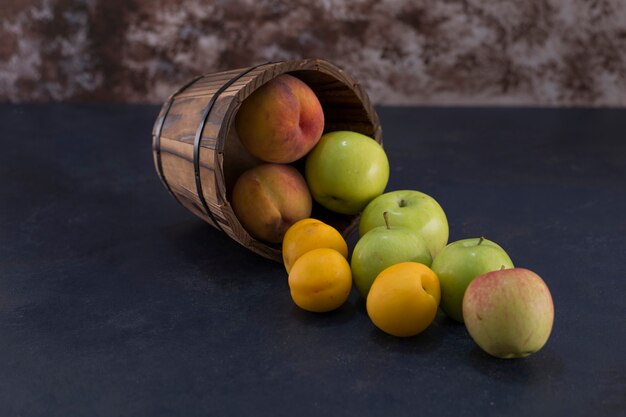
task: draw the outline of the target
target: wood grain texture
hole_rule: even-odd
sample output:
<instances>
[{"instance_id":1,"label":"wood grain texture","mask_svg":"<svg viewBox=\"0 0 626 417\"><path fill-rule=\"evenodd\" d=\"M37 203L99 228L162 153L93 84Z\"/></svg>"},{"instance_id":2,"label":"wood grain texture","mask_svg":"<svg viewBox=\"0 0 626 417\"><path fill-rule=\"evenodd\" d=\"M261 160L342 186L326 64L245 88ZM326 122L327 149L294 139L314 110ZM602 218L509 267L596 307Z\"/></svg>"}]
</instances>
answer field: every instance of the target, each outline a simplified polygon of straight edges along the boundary
<instances>
[{"instance_id":1,"label":"wood grain texture","mask_svg":"<svg viewBox=\"0 0 626 417\"><path fill-rule=\"evenodd\" d=\"M316 93L323 107L325 116L325 132L337 130L352 130L369 136L382 144L382 132L378 117L367 95L361 87L341 69L324 60L308 59L264 64L257 67L239 69L204 75L173 94L164 104L153 128L153 155L156 169L160 178L173 197L185 208L251 250L265 257L278 261L282 259L279 245L266 244L251 237L238 221L229 202L229 196L235 181L241 173L259 162L243 148L233 127L234 118L242 102L259 87L280 74L289 73L307 83ZM332 213L316 205L313 215L334 226L346 236L354 230L359 216L349 216ZM201 194L197 190L194 165L194 140L199 133L198 160ZM298 160L293 164L298 167Z\"/></svg>"}]
</instances>

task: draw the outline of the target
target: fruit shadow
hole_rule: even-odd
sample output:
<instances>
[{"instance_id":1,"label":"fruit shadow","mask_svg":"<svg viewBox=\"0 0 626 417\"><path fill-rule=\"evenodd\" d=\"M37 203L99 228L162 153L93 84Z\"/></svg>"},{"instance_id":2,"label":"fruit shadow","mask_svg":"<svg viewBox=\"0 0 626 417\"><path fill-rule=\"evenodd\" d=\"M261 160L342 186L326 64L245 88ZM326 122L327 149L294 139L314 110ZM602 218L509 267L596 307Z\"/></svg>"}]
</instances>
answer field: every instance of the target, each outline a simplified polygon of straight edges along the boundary
<instances>
[{"instance_id":1,"label":"fruit shadow","mask_svg":"<svg viewBox=\"0 0 626 417\"><path fill-rule=\"evenodd\" d=\"M317 313L305 311L294 304L291 311L291 317L301 324L303 325L321 328L326 327L333 327L340 326L350 321L355 316L357 309L353 302L349 300L336 310L324 313Z\"/></svg>"},{"instance_id":2,"label":"fruit shadow","mask_svg":"<svg viewBox=\"0 0 626 417\"><path fill-rule=\"evenodd\" d=\"M554 351L547 347L525 358L503 359L492 356L482 350L479 346L474 344L467 354L469 365L474 369L483 375L492 380L502 383L514 385L533 385L553 381L557 379L562 375L564 367L562 360Z\"/></svg>"},{"instance_id":3,"label":"fruit shadow","mask_svg":"<svg viewBox=\"0 0 626 417\"><path fill-rule=\"evenodd\" d=\"M234 287L242 289L263 281L271 282L284 275L284 268L281 264L258 255L231 239L224 233L217 230L203 222L195 220L191 220L177 223L161 231L163 237L169 246L169 258L172 263L188 266L192 265L202 271L206 271L206 279L219 286L230 289ZM254 271L254 280L250 280L250 271Z\"/></svg>"},{"instance_id":4,"label":"fruit shadow","mask_svg":"<svg viewBox=\"0 0 626 417\"><path fill-rule=\"evenodd\" d=\"M420 355L428 354L437 350L440 346L442 342L442 337L441 330L436 325L431 325L425 330L417 335L409 337L398 337L392 336L384 332L377 328L373 328L370 333L370 340L386 350L391 350L402 353Z\"/></svg>"},{"instance_id":5,"label":"fruit shadow","mask_svg":"<svg viewBox=\"0 0 626 417\"><path fill-rule=\"evenodd\" d=\"M444 330L440 324L441 318L439 312L432 324L422 332L414 336L408 337L398 337L390 335L386 333L374 326L370 332L370 339L372 342L386 350L391 350L402 353L420 355L427 354L436 351L441 345L443 341ZM367 314L365 299L360 296L356 303L358 312L366 317L368 321L370 320Z\"/></svg>"}]
</instances>

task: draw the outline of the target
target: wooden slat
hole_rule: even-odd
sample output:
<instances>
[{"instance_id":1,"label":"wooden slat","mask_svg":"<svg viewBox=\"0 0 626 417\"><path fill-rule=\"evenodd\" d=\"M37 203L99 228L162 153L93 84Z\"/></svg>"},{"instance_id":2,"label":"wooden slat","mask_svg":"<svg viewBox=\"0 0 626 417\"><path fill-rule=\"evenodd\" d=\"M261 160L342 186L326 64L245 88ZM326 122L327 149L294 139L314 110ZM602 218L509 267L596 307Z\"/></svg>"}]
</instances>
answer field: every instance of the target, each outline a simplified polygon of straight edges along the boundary
<instances>
[{"instance_id":1,"label":"wooden slat","mask_svg":"<svg viewBox=\"0 0 626 417\"><path fill-rule=\"evenodd\" d=\"M202 112L208 100L203 97L189 98L175 99L166 118L163 126L161 135L176 140L192 143L201 120Z\"/></svg>"},{"instance_id":2,"label":"wooden slat","mask_svg":"<svg viewBox=\"0 0 626 417\"><path fill-rule=\"evenodd\" d=\"M234 77L238 73L233 73L226 76L215 79L206 77L201 79L188 88L177 96L177 98L184 98L196 96L210 96L227 82ZM231 85L237 90L246 82L238 81Z\"/></svg>"}]
</instances>

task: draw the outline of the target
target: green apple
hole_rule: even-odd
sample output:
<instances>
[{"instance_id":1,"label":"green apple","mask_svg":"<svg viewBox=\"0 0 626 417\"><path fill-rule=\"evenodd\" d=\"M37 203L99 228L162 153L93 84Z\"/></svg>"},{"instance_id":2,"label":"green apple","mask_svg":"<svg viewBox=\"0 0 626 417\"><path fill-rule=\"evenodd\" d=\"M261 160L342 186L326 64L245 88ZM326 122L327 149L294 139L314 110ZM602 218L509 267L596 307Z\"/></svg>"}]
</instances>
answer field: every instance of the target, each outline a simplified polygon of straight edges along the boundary
<instances>
[{"instance_id":1,"label":"green apple","mask_svg":"<svg viewBox=\"0 0 626 417\"><path fill-rule=\"evenodd\" d=\"M464 293L469 284L478 276L493 271L508 268L513 268L513 263L505 251L496 243L481 237L461 240L449 244L434 258L431 269L438 275L441 288L441 308L448 316L457 321L463 322L462 305Z\"/></svg>"},{"instance_id":2,"label":"green apple","mask_svg":"<svg viewBox=\"0 0 626 417\"><path fill-rule=\"evenodd\" d=\"M372 229L359 240L354 248L351 260L351 268L354 282L361 295L366 298L372 285L378 274L388 267L403 262L418 262L430 267L432 260L431 254L422 237L411 230L403 227L396 227L389 224L387 211L383 214L387 225Z\"/></svg>"},{"instance_id":3,"label":"green apple","mask_svg":"<svg viewBox=\"0 0 626 417\"><path fill-rule=\"evenodd\" d=\"M514 268L486 273L473 280L466 290L463 300L463 314L466 327L473 340L487 353L500 358L517 358L527 356L541 349L549 339L554 319L554 307L552 297L546 284L538 275L528 269Z\"/></svg>"},{"instance_id":4,"label":"green apple","mask_svg":"<svg viewBox=\"0 0 626 417\"><path fill-rule=\"evenodd\" d=\"M413 230L423 238L427 245L433 258L446 245L449 234L449 229L446 215L437 201L428 195L418 191L408 190L399 190L383 194L371 201L363 211L359 225L359 236L364 236L367 232L376 227L384 226L382 212L388 212L391 225L399 227L405 227Z\"/></svg>"},{"instance_id":5,"label":"green apple","mask_svg":"<svg viewBox=\"0 0 626 417\"><path fill-rule=\"evenodd\" d=\"M349 131L336 131L324 134L306 159L305 176L313 198L320 204L328 209L339 213L352 215L358 213L373 199L383 192L387 184L389 176L389 165L387 157L382 147L374 140L364 135Z\"/></svg>"}]
</instances>

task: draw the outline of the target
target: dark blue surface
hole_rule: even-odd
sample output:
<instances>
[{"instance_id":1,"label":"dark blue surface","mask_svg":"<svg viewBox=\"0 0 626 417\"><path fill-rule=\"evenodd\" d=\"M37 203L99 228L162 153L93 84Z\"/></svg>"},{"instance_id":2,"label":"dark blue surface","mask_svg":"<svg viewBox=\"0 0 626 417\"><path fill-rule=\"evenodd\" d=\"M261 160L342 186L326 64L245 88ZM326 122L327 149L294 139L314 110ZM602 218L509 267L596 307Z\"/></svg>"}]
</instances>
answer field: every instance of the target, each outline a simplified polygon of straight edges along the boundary
<instances>
[{"instance_id":1,"label":"dark blue surface","mask_svg":"<svg viewBox=\"0 0 626 417\"><path fill-rule=\"evenodd\" d=\"M452 240L483 235L503 245L517 265L537 271L551 288L556 310L554 330L545 348L527 359L507 361L491 358L476 347L463 328L440 315L425 333L410 339L393 339L372 326L355 291L341 310L324 316L306 313L293 306L282 266L253 254L183 210L167 193L155 175L150 150L150 132L158 107L105 105L0 105L0 416L165 416L250 415L294 416L347 415L407 416L550 415L577 416L626 414L626 110L476 109L380 108L385 143L392 167L389 189L415 188L435 196L447 212Z\"/></svg>"}]
</instances>

